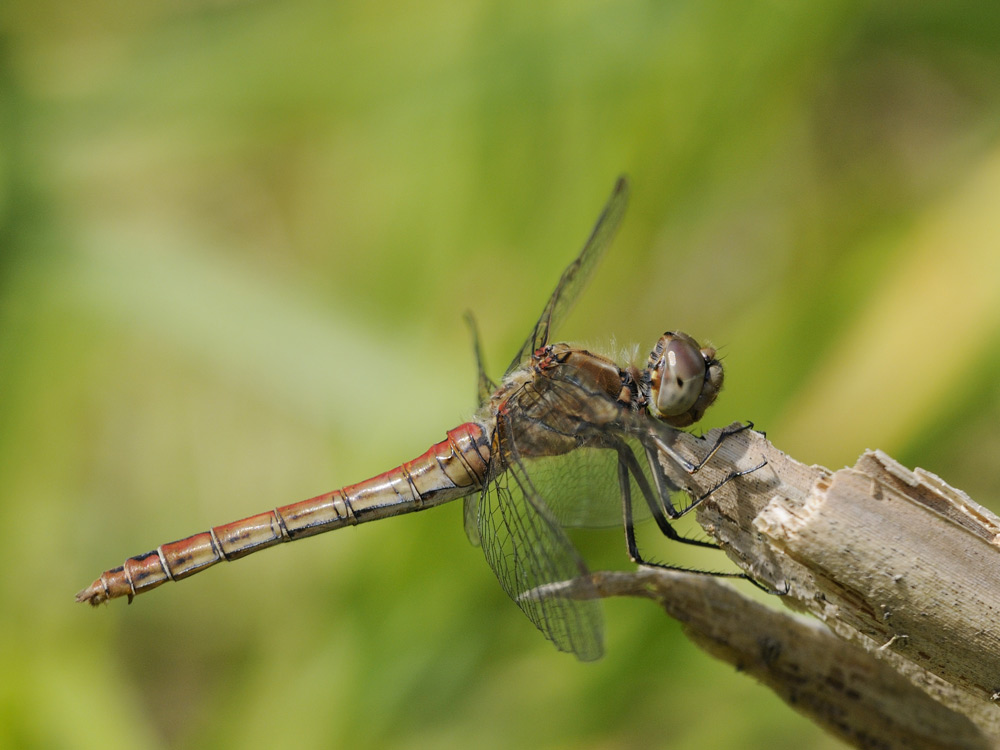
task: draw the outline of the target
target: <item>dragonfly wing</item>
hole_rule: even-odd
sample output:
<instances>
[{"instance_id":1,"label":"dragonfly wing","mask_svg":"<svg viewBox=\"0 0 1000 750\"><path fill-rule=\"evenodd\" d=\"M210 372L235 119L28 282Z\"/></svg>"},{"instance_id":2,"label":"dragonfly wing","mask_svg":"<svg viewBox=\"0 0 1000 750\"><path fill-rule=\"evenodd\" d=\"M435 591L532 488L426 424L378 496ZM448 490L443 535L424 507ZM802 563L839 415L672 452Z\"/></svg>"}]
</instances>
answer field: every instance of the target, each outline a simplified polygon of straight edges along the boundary
<instances>
[{"instance_id":1,"label":"dragonfly wing","mask_svg":"<svg viewBox=\"0 0 1000 750\"><path fill-rule=\"evenodd\" d=\"M471 334L477 369L477 387L478 401L480 405L486 402L497 388L497 384L490 379L486 372L484 359L477 324L473 312L467 311L464 317Z\"/></svg>"},{"instance_id":2,"label":"dragonfly wing","mask_svg":"<svg viewBox=\"0 0 1000 750\"><path fill-rule=\"evenodd\" d=\"M628 450L641 457L645 451L639 440L630 434L632 414L629 408L578 376L578 372L572 368L551 368L544 377L537 378L512 396L508 406L517 433L522 437L521 462L529 474L534 488L544 498L546 506L562 527L609 527L622 524L622 490L618 478L619 451ZM644 502L636 507L636 519L641 520L650 516ZM564 446L556 453L546 453L552 443ZM567 442L574 447L567 451Z\"/></svg>"},{"instance_id":3,"label":"dragonfly wing","mask_svg":"<svg viewBox=\"0 0 1000 750\"><path fill-rule=\"evenodd\" d=\"M546 504L561 527L582 528L608 528L622 525L622 492L618 477L619 454L607 448L580 447L562 456L522 460L535 488L544 498ZM633 488L633 497L640 500L634 507L634 518L637 522L649 518L650 512L639 491ZM637 441L623 437L625 444L638 458L643 472L649 476L643 461L644 451Z\"/></svg>"},{"instance_id":4,"label":"dragonfly wing","mask_svg":"<svg viewBox=\"0 0 1000 750\"><path fill-rule=\"evenodd\" d=\"M637 456L645 455L645 460L640 460L644 472L652 481L652 485L664 505L676 513L683 514L688 510L692 502L690 495L684 488L688 486L686 469L677 460L677 454L674 447L681 431L663 423L644 412L638 413L632 412L623 415L622 426L630 444L638 444L642 448L636 451Z\"/></svg>"},{"instance_id":5,"label":"dragonfly wing","mask_svg":"<svg viewBox=\"0 0 1000 750\"><path fill-rule=\"evenodd\" d=\"M509 426L502 421L498 424L490 473L478 505L477 524L485 556L504 589L528 617L560 650L574 653L583 661L598 659L603 653L602 616L599 599L567 598L556 594L539 593L539 587L573 581L589 580L589 569L535 488L519 456Z\"/></svg>"},{"instance_id":6,"label":"dragonfly wing","mask_svg":"<svg viewBox=\"0 0 1000 750\"><path fill-rule=\"evenodd\" d=\"M466 496L463 502L463 514L464 526L467 537L474 546L480 546L481 542L478 523L481 493L475 493Z\"/></svg>"},{"instance_id":7,"label":"dragonfly wing","mask_svg":"<svg viewBox=\"0 0 1000 750\"><path fill-rule=\"evenodd\" d=\"M621 222L627 205L629 189L627 180L623 175L617 181L611 195L578 257L565 269L553 293L547 303L531 334L524 343L507 369L507 375L518 367L533 351L547 343L554 328L562 321L590 277L600 258L609 245Z\"/></svg>"}]
</instances>

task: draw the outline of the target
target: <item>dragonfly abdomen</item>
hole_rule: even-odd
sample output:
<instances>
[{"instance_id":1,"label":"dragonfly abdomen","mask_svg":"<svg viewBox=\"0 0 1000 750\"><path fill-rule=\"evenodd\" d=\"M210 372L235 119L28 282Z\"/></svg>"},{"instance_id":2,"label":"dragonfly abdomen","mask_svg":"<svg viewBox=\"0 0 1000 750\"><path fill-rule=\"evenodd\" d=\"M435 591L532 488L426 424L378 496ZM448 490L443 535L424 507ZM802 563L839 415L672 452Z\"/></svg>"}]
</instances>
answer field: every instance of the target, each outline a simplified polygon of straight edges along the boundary
<instances>
[{"instance_id":1,"label":"dragonfly abdomen","mask_svg":"<svg viewBox=\"0 0 1000 750\"><path fill-rule=\"evenodd\" d=\"M112 598L127 596L129 600L170 580L180 580L223 561L233 560L272 546L340 528L386 517L420 510L463 497L482 488L489 460L490 432L482 425L471 421L449 431L447 439L434 445L418 457L370 479L299 502L216 527L128 559L122 566L105 572L87 588L77 594L76 599L96 605Z\"/></svg>"}]
</instances>

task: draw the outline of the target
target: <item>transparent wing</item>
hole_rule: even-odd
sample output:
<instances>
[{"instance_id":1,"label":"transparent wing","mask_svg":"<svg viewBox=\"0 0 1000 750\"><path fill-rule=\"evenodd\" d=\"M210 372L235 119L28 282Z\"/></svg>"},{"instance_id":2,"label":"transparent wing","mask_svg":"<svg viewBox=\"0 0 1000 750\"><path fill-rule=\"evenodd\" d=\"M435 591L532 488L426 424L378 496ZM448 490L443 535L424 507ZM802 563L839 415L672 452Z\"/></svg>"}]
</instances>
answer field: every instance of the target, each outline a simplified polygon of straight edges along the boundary
<instances>
[{"instance_id":1,"label":"transparent wing","mask_svg":"<svg viewBox=\"0 0 1000 750\"><path fill-rule=\"evenodd\" d=\"M590 277L600 258L609 245L621 222L627 205L629 189L627 179L620 176L595 226L578 257L565 269L553 293L548 301L531 334L521 347L507 369L506 375L518 367L533 351L549 342L549 336L556 326L561 323Z\"/></svg>"},{"instance_id":2,"label":"transparent wing","mask_svg":"<svg viewBox=\"0 0 1000 750\"><path fill-rule=\"evenodd\" d=\"M464 528L468 539L473 545L478 547L481 543L479 529L479 513L481 493L475 493L466 496L463 502L463 516Z\"/></svg>"},{"instance_id":3,"label":"transparent wing","mask_svg":"<svg viewBox=\"0 0 1000 750\"><path fill-rule=\"evenodd\" d=\"M624 461L623 451L629 452L635 459L629 471L643 485L632 492L635 521L642 521L651 515L651 504L663 509L670 515L689 504L675 480L684 472L663 449L670 451L677 432L643 412L636 412L579 378L575 368L552 368L513 395L506 405L511 432L517 436L522 468L530 475L533 486L560 525L566 527L608 527L622 523L622 489L618 480L619 462Z\"/></svg>"},{"instance_id":4,"label":"transparent wing","mask_svg":"<svg viewBox=\"0 0 1000 750\"><path fill-rule=\"evenodd\" d=\"M562 456L528 459L522 461L534 484L561 527L582 528L601 528L620 527L623 521L622 494L617 474L619 457L615 451L603 448L582 447ZM637 522L648 519L650 511L640 492L636 489L632 496L638 500L634 505L634 517ZM626 441L639 458L639 463L649 481L642 450L637 450L632 441Z\"/></svg>"},{"instance_id":5,"label":"transparent wing","mask_svg":"<svg viewBox=\"0 0 1000 750\"><path fill-rule=\"evenodd\" d=\"M489 378L486 372L484 356L482 350L477 323L472 312L467 310L464 317L466 323L470 330L477 369L477 398L480 405L485 403L497 388L497 384Z\"/></svg>"},{"instance_id":6,"label":"transparent wing","mask_svg":"<svg viewBox=\"0 0 1000 750\"><path fill-rule=\"evenodd\" d=\"M620 426L626 441L641 465L643 474L659 504L671 517L676 518L690 510L694 502L690 493L688 479L693 468L676 450L677 437L684 433L642 412L628 412L623 415Z\"/></svg>"},{"instance_id":7,"label":"transparent wing","mask_svg":"<svg viewBox=\"0 0 1000 750\"><path fill-rule=\"evenodd\" d=\"M519 438L521 464L529 474L534 487L562 527L608 527L622 524L622 490L618 479L619 447L623 446L632 452L649 488L646 493L633 493L635 520L640 521L650 517L649 501L659 502L658 493L662 491L669 497L678 488L664 477L658 461L653 462L655 450L647 451L640 437L657 428L658 423L647 415L633 412L618 401L582 382L573 368L554 368L524 387L508 403L509 421ZM565 447L562 452L546 454L546 447L558 441ZM573 449L564 450L568 440Z\"/></svg>"},{"instance_id":8,"label":"transparent wing","mask_svg":"<svg viewBox=\"0 0 1000 750\"><path fill-rule=\"evenodd\" d=\"M561 597L557 595L537 595L538 587L589 577L588 568L535 488L519 456L509 422L502 420L498 422L490 473L476 511L478 534L486 558L504 589L528 617L560 650L574 653L583 661L598 659L603 654L602 616L599 600Z\"/></svg>"}]
</instances>

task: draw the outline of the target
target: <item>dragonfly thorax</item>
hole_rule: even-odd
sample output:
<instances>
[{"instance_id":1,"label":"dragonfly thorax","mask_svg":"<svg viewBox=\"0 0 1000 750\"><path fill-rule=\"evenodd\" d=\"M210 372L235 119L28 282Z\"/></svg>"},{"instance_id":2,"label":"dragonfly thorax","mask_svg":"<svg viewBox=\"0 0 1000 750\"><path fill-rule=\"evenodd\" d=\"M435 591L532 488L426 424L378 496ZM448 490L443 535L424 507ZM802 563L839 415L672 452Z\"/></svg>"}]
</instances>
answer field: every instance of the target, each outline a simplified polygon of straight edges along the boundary
<instances>
[{"instance_id":1,"label":"dragonfly thorax","mask_svg":"<svg viewBox=\"0 0 1000 750\"><path fill-rule=\"evenodd\" d=\"M653 416L675 427L686 427L700 420L707 408L715 401L723 382L723 371L721 363L715 358L715 348L701 347L692 337L680 332L666 332L658 341L650 355L646 369L642 374L639 385L648 409Z\"/></svg>"}]
</instances>

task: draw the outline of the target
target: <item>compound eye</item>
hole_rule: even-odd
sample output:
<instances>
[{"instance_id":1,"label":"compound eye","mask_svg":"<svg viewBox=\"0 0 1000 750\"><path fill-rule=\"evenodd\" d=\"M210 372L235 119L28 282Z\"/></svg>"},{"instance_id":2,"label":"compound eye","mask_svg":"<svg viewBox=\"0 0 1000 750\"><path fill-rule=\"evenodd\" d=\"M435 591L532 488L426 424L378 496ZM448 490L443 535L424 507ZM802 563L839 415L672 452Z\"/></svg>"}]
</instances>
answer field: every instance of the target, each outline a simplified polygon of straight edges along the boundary
<instances>
[{"instance_id":1,"label":"compound eye","mask_svg":"<svg viewBox=\"0 0 1000 750\"><path fill-rule=\"evenodd\" d=\"M665 334L658 345L659 355L655 349L649 365L652 373L650 408L660 418L677 416L686 413L693 408L702 392L706 376L706 360L695 342L683 334Z\"/></svg>"}]
</instances>

